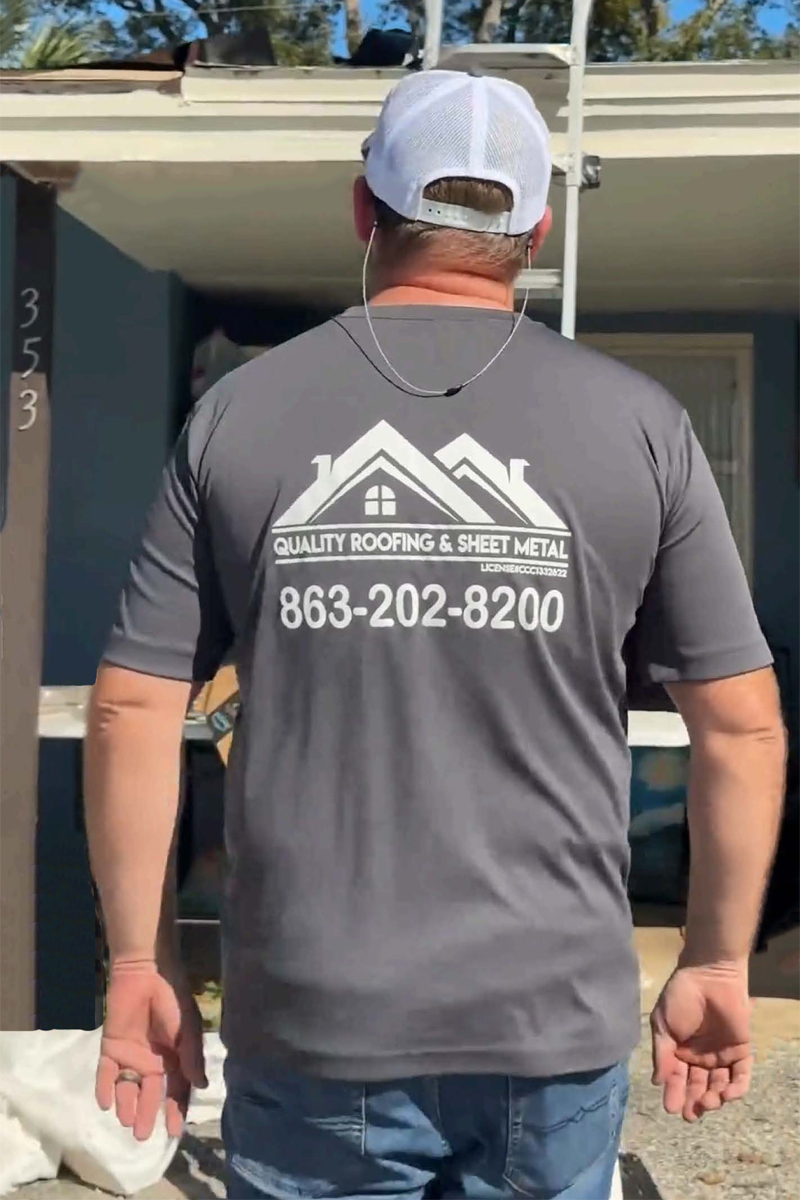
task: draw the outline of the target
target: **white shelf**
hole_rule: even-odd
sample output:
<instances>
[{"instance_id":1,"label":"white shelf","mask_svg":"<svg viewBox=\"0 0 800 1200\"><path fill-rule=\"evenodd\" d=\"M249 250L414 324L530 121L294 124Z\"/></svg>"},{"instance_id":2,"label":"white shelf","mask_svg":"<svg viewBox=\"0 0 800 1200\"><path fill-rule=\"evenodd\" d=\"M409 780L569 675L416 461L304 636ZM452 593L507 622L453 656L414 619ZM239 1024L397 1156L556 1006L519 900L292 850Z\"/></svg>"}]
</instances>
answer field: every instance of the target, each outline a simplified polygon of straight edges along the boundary
<instances>
[{"instance_id":1,"label":"white shelf","mask_svg":"<svg viewBox=\"0 0 800 1200\"><path fill-rule=\"evenodd\" d=\"M519 275L515 283L515 293L520 296L527 289L539 299L551 298L556 300L562 296L562 274L560 269L543 269L535 268L530 270L523 270Z\"/></svg>"},{"instance_id":2,"label":"white shelf","mask_svg":"<svg viewBox=\"0 0 800 1200\"><path fill-rule=\"evenodd\" d=\"M442 47L438 66L449 69L466 69L485 66L487 70L518 70L522 68L548 70L562 70L573 62L573 50L570 44L508 43L473 43L469 44Z\"/></svg>"},{"instance_id":3,"label":"white shelf","mask_svg":"<svg viewBox=\"0 0 800 1200\"><path fill-rule=\"evenodd\" d=\"M41 689L38 727L39 737L44 739L83 740L86 733L85 710L91 688L85 686L69 687L47 687ZM633 711L629 713L628 741L631 746L678 747L689 745L689 739L684 723L678 713ZM184 736L186 740L211 742L211 732L204 720L193 719L185 721Z\"/></svg>"},{"instance_id":4,"label":"white shelf","mask_svg":"<svg viewBox=\"0 0 800 1200\"><path fill-rule=\"evenodd\" d=\"M86 735L86 709L91 688L87 686L66 686L62 687L45 687L40 689L40 702L38 718L38 734L40 739L71 740L83 740ZM212 738L210 729L203 718L186 719L184 726L184 740L210 742Z\"/></svg>"},{"instance_id":5,"label":"white shelf","mask_svg":"<svg viewBox=\"0 0 800 1200\"><path fill-rule=\"evenodd\" d=\"M633 747L676 748L689 746L689 736L684 721L678 713L672 712L648 711L635 710L628 713L628 744Z\"/></svg>"}]
</instances>

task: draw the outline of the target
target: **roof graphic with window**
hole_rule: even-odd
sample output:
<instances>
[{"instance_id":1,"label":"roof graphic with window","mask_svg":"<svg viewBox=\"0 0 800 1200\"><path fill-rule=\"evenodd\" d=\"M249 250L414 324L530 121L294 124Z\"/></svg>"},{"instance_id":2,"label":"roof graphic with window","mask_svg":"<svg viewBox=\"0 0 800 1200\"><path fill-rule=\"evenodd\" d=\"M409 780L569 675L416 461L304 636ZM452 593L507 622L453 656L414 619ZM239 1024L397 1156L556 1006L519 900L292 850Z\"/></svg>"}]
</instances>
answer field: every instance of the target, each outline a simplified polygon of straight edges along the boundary
<instances>
[{"instance_id":1,"label":"roof graphic with window","mask_svg":"<svg viewBox=\"0 0 800 1200\"><path fill-rule=\"evenodd\" d=\"M274 523L276 528L301 527L320 520L343 497L364 484L363 511L366 518L397 520L400 516L395 482L414 492L448 519L473 526L496 524L494 519L474 497L461 486L462 479L481 489L520 523L546 530L567 531L567 526L524 479L525 459L512 459L507 466L467 434L460 435L429 458L383 419L335 458L325 453L311 460L317 468L317 478Z\"/></svg>"},{"instance_id":2,"label":"roof graphic with window","mask_svg":"<svg viewBox=\"0 0 800 1200\"><path fill-rule=\"evenodd\" d=\"M381 421L333 460L330 455L319 455L313 461L318 470L317 478L275 522L276 527L301 526L320 519L341 497L379 472L389 476L418 494L448 518L471 524L493 524L490 515L459 486L441 466L421 452L385 421ZM379 492L365 499L365 504L390 505L395 498ZM373 515L392 516L386 509ZM377 487L392 490L388 485L381 483Z\"/></svg>"}]
</instances>

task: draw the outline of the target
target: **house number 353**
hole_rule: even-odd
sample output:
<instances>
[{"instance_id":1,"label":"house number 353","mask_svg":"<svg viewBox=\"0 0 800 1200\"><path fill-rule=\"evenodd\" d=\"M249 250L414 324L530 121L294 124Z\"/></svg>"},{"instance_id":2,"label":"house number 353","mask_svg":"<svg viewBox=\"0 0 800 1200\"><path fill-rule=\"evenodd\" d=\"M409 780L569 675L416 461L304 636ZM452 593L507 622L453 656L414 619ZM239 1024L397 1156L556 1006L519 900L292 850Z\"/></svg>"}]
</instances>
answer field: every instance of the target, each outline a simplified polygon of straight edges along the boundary
<instances>
[{"instance_id":1,"label":"house number 353","mask_svg":"<svg viewBox=\"0 0 800 1200\"><path fill-rule=\"evenodd\" d=\"M21 375L22 382L28 380L37 370L40 364L40 355L36 347L41 343L41 336L25 333L36 325L40 315L38 290L32 287L28 287L22 290L21 295L25 316L19 327L20 331L23 335L22 354L27 363ZM37 405L39 397L38 392L33 386L23 388L20 394L22 409L22 419L17 427L20 432L24 432L32 428L38 417Z\"/></svg>"}]
</instances>

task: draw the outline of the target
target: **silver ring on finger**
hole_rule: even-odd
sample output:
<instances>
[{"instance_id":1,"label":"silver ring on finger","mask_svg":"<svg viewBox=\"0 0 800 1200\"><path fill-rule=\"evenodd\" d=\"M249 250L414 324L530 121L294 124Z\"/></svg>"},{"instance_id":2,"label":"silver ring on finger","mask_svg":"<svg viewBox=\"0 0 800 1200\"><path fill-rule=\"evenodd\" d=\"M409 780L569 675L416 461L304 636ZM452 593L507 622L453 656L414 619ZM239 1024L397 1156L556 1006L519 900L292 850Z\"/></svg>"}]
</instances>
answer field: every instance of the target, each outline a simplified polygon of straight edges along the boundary
<instances>
[{"instance_id":1,"label":"silver ring on finger","mask_svg":"<svg viewBox=\"0 0 800 1200\"><path fill-rule=\"evenodd\" d=\"M126 1082L141 1086L143 1079L142 1075L131 1069L121 1069L118 1074L117 1082Z\"/></svg>"}]
</instances>

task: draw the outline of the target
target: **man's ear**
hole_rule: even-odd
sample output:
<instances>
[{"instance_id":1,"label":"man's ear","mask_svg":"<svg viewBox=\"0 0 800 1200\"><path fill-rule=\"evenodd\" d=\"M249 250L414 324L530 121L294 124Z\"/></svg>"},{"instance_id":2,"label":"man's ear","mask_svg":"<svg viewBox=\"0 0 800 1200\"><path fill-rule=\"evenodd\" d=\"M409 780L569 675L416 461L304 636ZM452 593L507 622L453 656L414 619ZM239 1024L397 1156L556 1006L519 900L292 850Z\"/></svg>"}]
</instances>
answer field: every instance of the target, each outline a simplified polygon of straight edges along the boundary
<instances>
[{"instance_id":1,"label":"man's ear","mask_svg":"<svg viewBox=\"0 0 800 1200\"><path fill-rule=\"evenodd\" d=\"M353 190L353 210L355 231L360 241L366 244L369 240L376 219L374 199L364 176L360 176L355 179Z\"/></svg>"},{"instance_id":2,"label":"man's ear","mask_svg":"<svg viewBox=\"0 0 800 1200\"><path fill-rule=\"evenodd\" d=\"M552 209L548 206L545 210L542 218L532 231L529 243L529 250L531 262L537 256L543 245L552 227L553 220Z\"/></svg>"}]
</instances>

